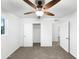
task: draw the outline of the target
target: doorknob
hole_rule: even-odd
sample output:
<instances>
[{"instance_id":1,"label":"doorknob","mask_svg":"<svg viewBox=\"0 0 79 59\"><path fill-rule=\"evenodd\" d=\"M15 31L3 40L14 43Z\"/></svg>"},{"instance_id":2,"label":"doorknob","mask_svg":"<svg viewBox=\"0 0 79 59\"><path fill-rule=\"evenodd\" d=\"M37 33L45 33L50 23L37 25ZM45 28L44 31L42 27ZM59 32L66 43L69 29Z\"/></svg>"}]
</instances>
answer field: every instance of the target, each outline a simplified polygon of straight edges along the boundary
<instances>
[{"instance_id":1,"label":"doorknob","mask_svg":"<svg viewBox=\"0 0 79 59\"><path fill-rule=\"evenodd\" d=\"M68 39L70 38L65 38Z\"/></svg>"}]
</instances>

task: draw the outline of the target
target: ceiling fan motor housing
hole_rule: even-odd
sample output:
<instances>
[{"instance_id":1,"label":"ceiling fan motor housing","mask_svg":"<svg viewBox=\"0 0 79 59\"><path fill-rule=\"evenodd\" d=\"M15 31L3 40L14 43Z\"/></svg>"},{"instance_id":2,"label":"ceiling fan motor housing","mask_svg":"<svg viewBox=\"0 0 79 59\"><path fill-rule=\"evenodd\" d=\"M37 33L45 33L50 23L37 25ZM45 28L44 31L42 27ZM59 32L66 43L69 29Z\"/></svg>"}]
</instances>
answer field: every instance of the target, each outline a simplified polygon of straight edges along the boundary
<instances>
[{"instance_id":1,"label":"ceiling fan motor housing","mask_svg":"<svg viewBox=\"0 0 79 59\"><path fill-rule=\"evenodd\" d=\"M46 0L35 0L36 5L44 5L45 1Z\"/></svg>"}]
</instances>

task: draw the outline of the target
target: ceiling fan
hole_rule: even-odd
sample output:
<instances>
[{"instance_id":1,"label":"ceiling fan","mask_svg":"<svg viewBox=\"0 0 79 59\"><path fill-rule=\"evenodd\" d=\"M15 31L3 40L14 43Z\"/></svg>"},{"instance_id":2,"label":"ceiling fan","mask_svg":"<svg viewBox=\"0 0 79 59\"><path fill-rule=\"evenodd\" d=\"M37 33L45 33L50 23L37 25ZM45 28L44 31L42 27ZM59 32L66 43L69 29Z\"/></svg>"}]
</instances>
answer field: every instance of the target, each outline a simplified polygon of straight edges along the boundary
<instances>
[{"instance_id":1,"label":"ceiling fan","mask_svg":"<svg viewBox=\"0 0 79 59\"><path fill-rule=\"evenodd\" d=\"M23 14L25 15L34 13L39 17L43 16L44 14L50 16L54 16L56 15L47 11L47 10L59 2L61 0L53 0L49 2L46 4L45 5L45 0L37 0L35 1L36 5L34 4L29 0L22 0L25 2L33 8L34 8L34 11L28 12Z\"/></svg>"}]
</instances>

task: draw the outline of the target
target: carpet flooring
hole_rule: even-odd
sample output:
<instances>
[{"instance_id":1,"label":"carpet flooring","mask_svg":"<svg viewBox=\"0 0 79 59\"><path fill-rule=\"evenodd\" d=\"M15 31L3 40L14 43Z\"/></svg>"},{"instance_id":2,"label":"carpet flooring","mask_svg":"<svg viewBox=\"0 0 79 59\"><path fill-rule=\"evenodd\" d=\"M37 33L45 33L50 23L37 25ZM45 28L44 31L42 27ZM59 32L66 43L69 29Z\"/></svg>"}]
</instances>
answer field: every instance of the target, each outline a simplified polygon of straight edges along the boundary
<instances>
[{"instance_id":1,"label":"carpet flooring","mask_svg":"<svg viewBox=\"0 0 79 59\"><path fill-rule=\"evenodd\" d=\"M51 47L40 47L40 45L36 44L34 44L34 47L22 47L17 50L9 57L6 59L77 59L75 58L70 54L63 50L58 44L59 43L53 43L53 46Z\"/></svg>"}]
</instances>

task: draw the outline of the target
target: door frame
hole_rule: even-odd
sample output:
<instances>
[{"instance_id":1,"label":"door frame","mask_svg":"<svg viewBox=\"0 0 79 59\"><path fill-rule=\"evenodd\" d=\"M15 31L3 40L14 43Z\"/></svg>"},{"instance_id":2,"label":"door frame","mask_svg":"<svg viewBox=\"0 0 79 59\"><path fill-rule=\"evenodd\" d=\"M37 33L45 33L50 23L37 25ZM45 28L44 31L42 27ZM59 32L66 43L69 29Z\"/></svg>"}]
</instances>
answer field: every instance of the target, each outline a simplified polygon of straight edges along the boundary
<instances>
[{"instance_id":1,"label":"door frame","mask_svg":"<svg viewBox=\"0 0 79 59\"><path fill-rule=\"evenodd\" d=\"M68 38L69 36L68 41L68 51L70 54L70 21L68 21Z\"/></svg>"},{"instance_id":2,"label":"door frame","mask_svg":"<svg viewBox=\"0 0 79 59\"><path fill-rule=\"evenodd\" d=\"M40 44L41 47L41 23L32 23L33 28L33 31L32 30L33 33L34 34L34 32L33 32L34 31L34 26L35 24L39 24L40 26L40 42L35 44ZM34 45L34 35L33 35L33 47Z\"/></svg>"}]
</instances>

